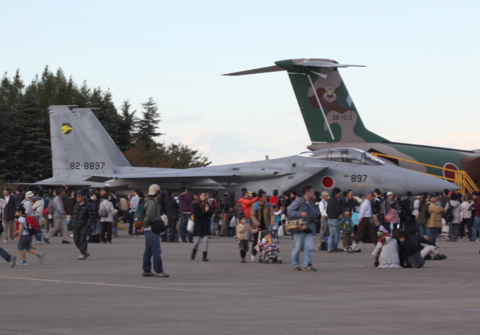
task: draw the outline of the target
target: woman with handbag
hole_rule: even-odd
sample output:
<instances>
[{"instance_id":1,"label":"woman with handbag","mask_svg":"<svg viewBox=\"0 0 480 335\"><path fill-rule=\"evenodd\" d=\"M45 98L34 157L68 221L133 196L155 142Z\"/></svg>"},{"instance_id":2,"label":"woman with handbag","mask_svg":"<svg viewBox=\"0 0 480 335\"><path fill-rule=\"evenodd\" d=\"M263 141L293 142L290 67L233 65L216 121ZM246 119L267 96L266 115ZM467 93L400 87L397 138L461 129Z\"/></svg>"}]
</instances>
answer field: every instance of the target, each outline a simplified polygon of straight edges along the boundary
<instances>
[{"instance_id":1,"label":"woman with handbag","mask_svg":"<svg viewBox=\"0 0 480 335\"><path fill-rule=\"evenodd\" d=\"M197 249L201 238L203 238L203 261L208 262L207 256L208 252L208 245L210 233L210 219L213 214L213 209L211 209L207 203L207 199L206 192L202 191L198 196L193 206L194 224L193 237L194 235L194 244L191 256L191 259L194 260L196 255Z\"/></svg>"},{"instance_id":2,"label":"woman with handbag","mask_svg":"<svg viewBox=\"0 0 480 335\"><path fill-rule=\"evenodd\" d=\"M113 218L115 211L113 204L109 200L109 193L104 193L101 197L101 201L99 206L99 210L98 212L101 219L102 228L101 233L101 241L106 244L107 242L112 243L112 230Z\"/></svg>"}]
</instances>

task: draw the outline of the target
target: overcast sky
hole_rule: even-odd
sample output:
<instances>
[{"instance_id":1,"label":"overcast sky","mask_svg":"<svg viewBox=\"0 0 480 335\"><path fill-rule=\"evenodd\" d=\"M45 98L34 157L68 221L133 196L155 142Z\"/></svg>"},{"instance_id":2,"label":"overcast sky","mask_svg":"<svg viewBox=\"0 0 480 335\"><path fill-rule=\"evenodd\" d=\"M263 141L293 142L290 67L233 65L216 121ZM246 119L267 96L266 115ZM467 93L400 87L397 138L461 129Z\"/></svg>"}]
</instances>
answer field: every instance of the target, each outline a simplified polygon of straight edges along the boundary
<instances>
[{"instance_id":1,"label":"overcast sky","mask_svg":"<svg viewBox=\"0 0 480 335\"><path fill-rule=\"evenodd\" d=\"M467 149L480 149L480 1L279 1L70 1L0 1L2 12L0 22L0 69L12 76L18 68L27 83L47 65L54 71L60 67L79 84L86 79L89 86L110 89L117 107L127 98L138 111L141 103L152 97L158 104L163 120L161 127L166 142L181 142L201 150L216 164L264 159L267 154L272 158L293 155L305 150L310 141L287 75L283 72L239 77L224 77L220 74L273 65L274 61L295 58L330 58L342 63L364 65L368 67L340 69L341 74L367 128L390 140Z\"/></svg>"}]
</instances>

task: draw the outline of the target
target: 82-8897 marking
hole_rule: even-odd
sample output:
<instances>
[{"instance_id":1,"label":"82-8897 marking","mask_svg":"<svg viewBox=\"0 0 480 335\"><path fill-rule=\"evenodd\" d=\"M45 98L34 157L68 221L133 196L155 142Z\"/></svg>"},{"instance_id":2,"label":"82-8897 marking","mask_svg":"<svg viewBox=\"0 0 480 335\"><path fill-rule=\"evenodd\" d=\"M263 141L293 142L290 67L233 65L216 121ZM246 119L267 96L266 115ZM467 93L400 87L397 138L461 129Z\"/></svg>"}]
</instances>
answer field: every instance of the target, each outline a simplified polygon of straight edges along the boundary
<instances>
[{"instance_id":1,"label":"82-8897 marking","mask_svg":"<svg viewBox=\"0 0 480 335\"><path fill-rule=\"evenodd\" d=\"M104 162L86 162L82 163L78 162L71 162L70 165L70 169L77 169L75 170L82 169L82 168L86 170L96 170L103 169L103 168L105 164Z\"/></svg>"}]
</instances>

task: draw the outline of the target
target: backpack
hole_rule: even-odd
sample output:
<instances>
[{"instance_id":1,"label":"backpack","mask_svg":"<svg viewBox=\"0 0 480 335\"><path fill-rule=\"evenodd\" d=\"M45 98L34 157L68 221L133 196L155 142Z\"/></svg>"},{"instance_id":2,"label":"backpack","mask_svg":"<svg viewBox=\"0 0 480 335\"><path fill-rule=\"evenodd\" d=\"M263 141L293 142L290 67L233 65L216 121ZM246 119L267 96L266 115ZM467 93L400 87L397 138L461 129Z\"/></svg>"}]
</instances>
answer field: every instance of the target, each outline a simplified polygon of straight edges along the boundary
<instances>
[{"instance_id":1,"label":"backpack","mask_svg":"<svg viewBox=\"0 0 480 335\"><path fill-rule=\"evenodd\" d=\"M429 219L431 217L431 213L429 211L429 204L426 204L424 212L424 218Z\"/></svg>"},{"instance_id":2,"label":"backpack","mask_svg":"<svg viewBox=\"0 0 480 335\"><path fill-rule=\"evenodd\" d=\"M447 223L448 223L452 222L453 218L454 218L452 204L451 206L450 201L448 201L449 207L443 217Z\"/></svg>"},{"instance_id":3,"label":"backpack","mask_svg":"<svg viewBox=\"0 0 480 335\"><path fill-rule=\"evenodd\" d=\"M255 207L255 211L257 211L259 206L259 202L257 201L254 206ZM267 208L270 209L270 204L271 206L270 202L267 202Z\"/></svg>"},{"instance_id":4,"label":"backpack","mask_svg":"<svg viewBox=\"0 0 480 335\"><path fill-rule=\"evenodd\" d=\"M138 204L137 208L134 214L134 226L137 228L141 228L143 225L143 223L145 215L144 203L140 204Z\"/></svg>"},{"instance_id":5,"label":"backpack","mask_svg":"<svg viewBox=\"0 0 480 335\"><path fill-rule=\"evenodd\" d=\"M27 228L29 235L35 235L40 229L38 222L33 216L26 216Z\"/></svg>"},{"instance_id":6,"label":"backpack","mask_svg":"<svg viewBox=\"0 0 480 335\"><path fill-rule=\"evenodd\" d=\"M238 220L241 216L245 215L244 211L243 211L241 203L239 202L235 208L235 215L237 219L238 217Z\"/></svg>"}]
</instances>

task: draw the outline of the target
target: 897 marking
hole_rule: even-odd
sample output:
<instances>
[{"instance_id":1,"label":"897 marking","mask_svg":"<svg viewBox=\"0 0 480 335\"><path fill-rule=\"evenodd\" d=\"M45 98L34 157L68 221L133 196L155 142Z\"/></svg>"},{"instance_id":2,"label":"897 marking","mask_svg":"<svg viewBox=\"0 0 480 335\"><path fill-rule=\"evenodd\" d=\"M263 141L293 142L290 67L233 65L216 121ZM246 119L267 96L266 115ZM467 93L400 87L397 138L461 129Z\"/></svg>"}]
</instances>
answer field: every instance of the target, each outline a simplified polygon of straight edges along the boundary
<instances>
[{"instance_id":1,"label":"897 marking","mask_svg":"<svg viewBox=\"0 0 480 335\"><path fill-rule=\"evenodd\" d=\"M77 169L75 170L82 169L82 168L86 170L96 170L103 169L103 168L105 164L104 162L86 162L82 163L78 162L71 162L70 165L70 169Z\"/></svg>"},{"instance_id":2,"label":"897 marking","mask_svg":"<svg viewBox=\"0 0 480 335\"><path fill-rule=\"evenodd\" d=\"M352 175L351 177L351 181L354 182L365 182L368 176L366 175Z\"/></svg>"}]
</instances>

